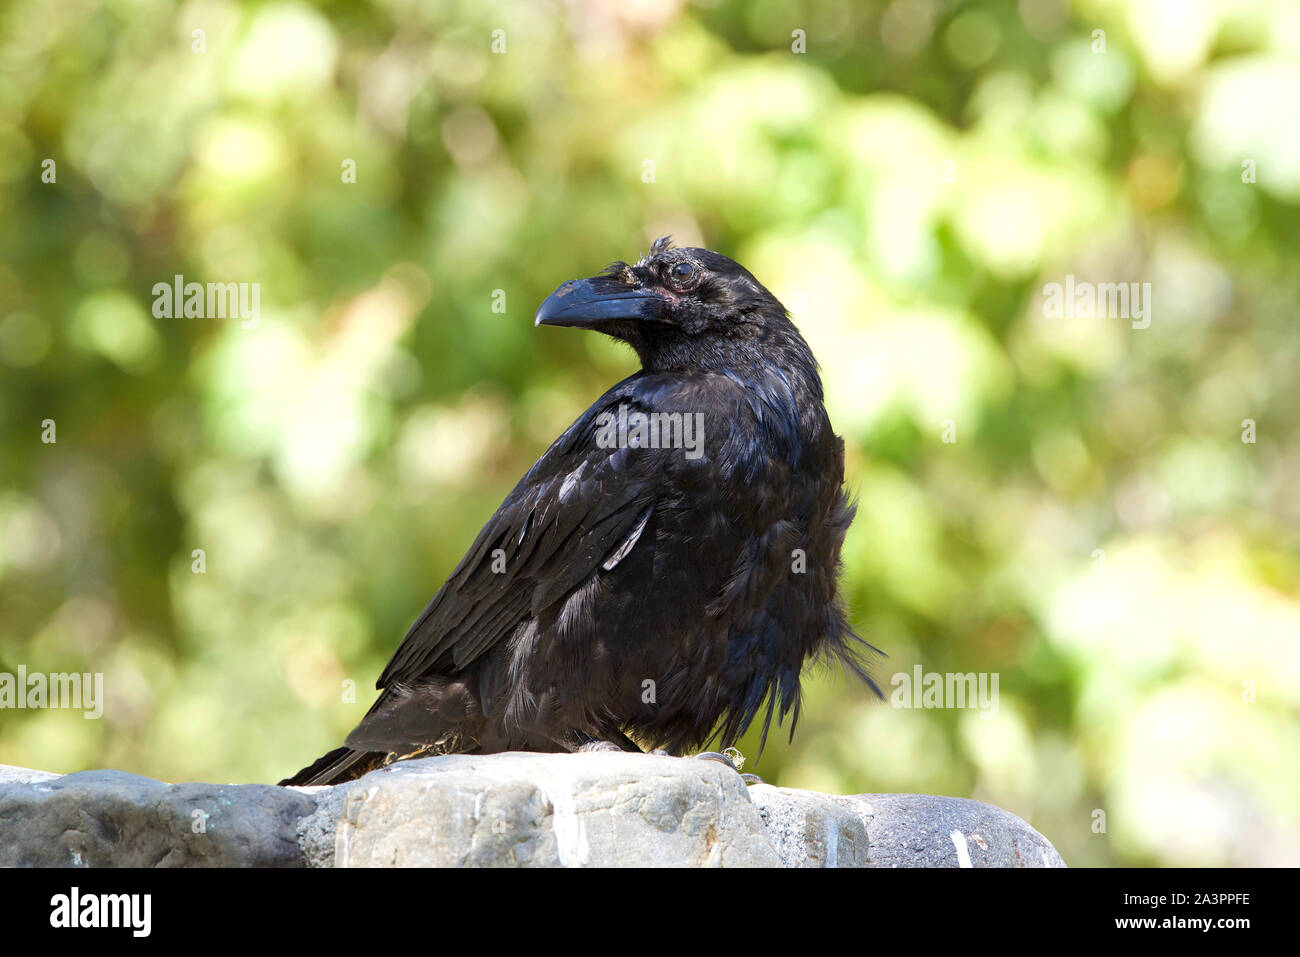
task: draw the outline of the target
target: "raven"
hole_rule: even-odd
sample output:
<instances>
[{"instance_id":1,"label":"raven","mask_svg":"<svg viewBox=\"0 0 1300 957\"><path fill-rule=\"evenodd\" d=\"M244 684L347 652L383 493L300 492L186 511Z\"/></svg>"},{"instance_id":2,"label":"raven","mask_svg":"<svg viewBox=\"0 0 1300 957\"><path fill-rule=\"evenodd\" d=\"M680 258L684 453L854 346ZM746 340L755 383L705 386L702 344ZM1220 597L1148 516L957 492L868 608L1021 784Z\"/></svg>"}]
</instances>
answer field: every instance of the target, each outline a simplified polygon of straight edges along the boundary
<instances>
[{"instance_id":1,"label":"raven","mask_svg":"<svg viewBox=\"0 0 1300 957\"><path fill-rule=\"evenodd\" d=\"M715 740L728 747L746 731L767 701L762 737L789 715L791 737L800 712L800 674L808 658L841 662L880 695L862 660L874 649L850 630L837 591L842 541L855 512L843 489L844 446L829 422L816 360L780 302L741 265L707 248L673 248L665 236L636 264L617 262L592 278L565 282L539 306L534 324L592 329L624 341L636 351L643 369L610 388L557 439L511 492L412 626L376 683L380 696L341 747L281 783L310 786L345 781L396 759L427 754L658 748L674 755Z\"/></svg>"}]
</instances>

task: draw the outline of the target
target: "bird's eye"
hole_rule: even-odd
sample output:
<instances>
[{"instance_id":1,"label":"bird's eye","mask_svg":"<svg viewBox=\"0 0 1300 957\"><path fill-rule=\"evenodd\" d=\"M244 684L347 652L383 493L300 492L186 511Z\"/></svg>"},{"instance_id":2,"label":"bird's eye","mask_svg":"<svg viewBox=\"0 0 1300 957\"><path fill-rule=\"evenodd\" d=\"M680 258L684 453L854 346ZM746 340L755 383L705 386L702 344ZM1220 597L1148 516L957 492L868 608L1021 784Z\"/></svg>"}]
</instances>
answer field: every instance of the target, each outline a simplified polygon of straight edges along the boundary
<instances>
[{"instance_id":1,"label":"bird's eye","mask_svg":"<svg viewBox=\"0 0 1300 957\"><path fill-rule=\"evenodd\" d=\"M670 269L669 274L672 281L677 285L685 285L690 282L695 273L695 269L692 263L688 261L681 261L676 264Z\"/></svg>"}]
</instances>

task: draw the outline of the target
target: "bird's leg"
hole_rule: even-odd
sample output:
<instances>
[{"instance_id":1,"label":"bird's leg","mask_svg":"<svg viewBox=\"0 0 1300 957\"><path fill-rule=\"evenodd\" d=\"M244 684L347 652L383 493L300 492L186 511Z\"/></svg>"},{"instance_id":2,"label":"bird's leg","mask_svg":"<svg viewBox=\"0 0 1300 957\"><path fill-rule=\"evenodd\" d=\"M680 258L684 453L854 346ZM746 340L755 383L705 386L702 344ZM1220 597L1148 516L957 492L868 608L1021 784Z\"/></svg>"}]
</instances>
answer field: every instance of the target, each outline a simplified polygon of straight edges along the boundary
<instances>
[{"instance_id":1,"label":"bird's leg","mask_svg":"<svg viewBox=\"0 0 1300 957\"><path fill-rule=\"evenodd\" d=\"M577 746L573 750L583 753L609 751L619 752L642 753L641 748L617 728L603 730L604 738L582 733L576 733Z\"/></svg>"},{"instance_id":2,"label":"bird's leg","mask_svg":"<svg viewBox=\"0 0 1300 957\"><path fill-rule=\"evenodd\" d=\"M754 774L741 773L745 760L744 756L735 747L728 747L721 752L707 751L696 754L693 758L703 760L711 760L725 765L740 774L746 785L765 783L760 777Z\"/></svg>"}]
</instances>

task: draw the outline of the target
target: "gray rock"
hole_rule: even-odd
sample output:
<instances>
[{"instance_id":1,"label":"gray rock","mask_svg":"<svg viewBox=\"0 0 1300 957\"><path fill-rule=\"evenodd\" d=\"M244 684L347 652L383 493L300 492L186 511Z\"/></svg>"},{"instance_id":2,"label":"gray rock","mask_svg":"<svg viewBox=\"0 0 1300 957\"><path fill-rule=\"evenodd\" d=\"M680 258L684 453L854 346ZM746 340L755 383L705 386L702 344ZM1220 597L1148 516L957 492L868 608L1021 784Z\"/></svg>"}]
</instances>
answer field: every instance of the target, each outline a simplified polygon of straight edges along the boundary
<instances>
[{"instance_id":1,"label":"gray rock","mask_svg":"<svg viewBox=\"0 0 1300 957\"><path fill-rule=\"evenodd\" d=\"M21 784L34 783L49 780L60 776L54 773L30 769L14 766L0 765L0 785L8 783Z\"/></svg>"},{"instance_id":2,"label":"gray rock","mask_svg":"<svg viewBox=\"0 0 1300 957\"><path fill-rule=\"evenodd\" d=\"M333 786L302 787L290 789L310 797L315 803L315 810L297 822L298 841L306 866L317 868L329 868L335 866L337 824L342 818L344 805L350 791L362 783L358 780Z\"/></svg>"},{"instance_id":3,"label":"gray rock","mask_svg":"<svg viewBox=\"0 0 1300 957\"><path fill-rule=\"evenodd\" d=\"M167 784L118 771L94 771L63 776L0 765L0 866L516 866L1059 867L1065 864L1044 837L1015 815L976 801L920 795L866 795L843 797L758 784L747 788L736 771L716 762L651 755L598 752L568 755L518 753L486 756L457 755L402 762L337 787L283 788L266 785Z\"/></svg>"},{"instance_id":4,"label":"gray rock","mask_svg":"<svg viewBox=\"0 0 1300 957\"><path fill-rule=\"evenodd\" d=\"M716 867L779 866L780 860L765 834L762 818L739 775L719 763L661 756L595 752L561 756L521 753L486 756L455 755L404 762L369 774L348 792L336 834L335 866L699 866Z\"/></svg>"},{"instance_id":5,"label":"gray rock","mask_svg":"<svg viewBox=\"0 0 1300 957\"><path fill-rule=\"evenodd\" d=\"M871 867L1062 867L1067 866L1050 842L1022 819L997 807L969 799L912 794L863 794L851 799L862 804L871 837Z\"/></svg>"},{"instance_id":6,"label":"gray rock","mask_svg":"<svg viewBox=\"0 0 1300 957\"><path fill-rule=\"evenodd\" d=\"M264 785L167 784L119 771L104 770L79 773L28 783L0 783L0 866L303 866L304 860L298 842L297 821L315 808L314 800L293 790Z\"/></svg>"},{"instance_id":7,"label":"gray rock","mask_svg":"<svg viewBox=\"0 0 1300 957\"><path fill-rule=\"evenodd\" d=\"M759 809L767 834L784 866L811 868L849 868L870 866L869 854L870 844L864 807L857 801L804 790L782 788L756 783L749 788L749 795Z\"/></svg>"}]
</instances>

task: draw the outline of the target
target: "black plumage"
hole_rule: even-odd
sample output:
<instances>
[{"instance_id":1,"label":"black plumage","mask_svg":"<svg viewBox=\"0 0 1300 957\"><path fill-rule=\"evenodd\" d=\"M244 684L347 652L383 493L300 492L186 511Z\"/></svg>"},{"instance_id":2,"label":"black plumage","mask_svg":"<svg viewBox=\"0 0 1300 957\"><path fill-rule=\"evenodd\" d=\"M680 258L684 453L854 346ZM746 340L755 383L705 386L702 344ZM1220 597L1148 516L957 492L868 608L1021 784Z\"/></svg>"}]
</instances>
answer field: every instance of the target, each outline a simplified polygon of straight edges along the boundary
<instances>
[{"instance_id":1,"label":"black plumage","mask_svg":"<svg viewBox=\"0 0 1300 957\"><path fill-rule=\"evenodd\" d=\"M557 439L511 492L411 628L377 682L382 694L342 747L282 783L321 784L349 779L394 758L429 753L575 750L595 741L682 751L714 740L727 747L740 737L764 708L763 740L775 715L794 729L800 709L800 674L810 657L840 661L877 691L860 657L873 649L850 631L837 592L841 546L854 512L843 491L844 446L829 424L815 358L778 300L738 263L707 249L671 247L663 238L638 264L615 263L599 276L563 284L540 306L535 323L587 327L628 342L639 355L643 369L614 386ZM634 429L639 420L661 425L658 435Z\"/></svg>"}]
</instances>

